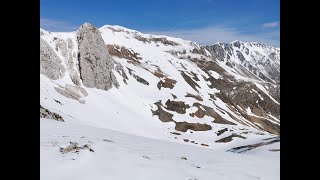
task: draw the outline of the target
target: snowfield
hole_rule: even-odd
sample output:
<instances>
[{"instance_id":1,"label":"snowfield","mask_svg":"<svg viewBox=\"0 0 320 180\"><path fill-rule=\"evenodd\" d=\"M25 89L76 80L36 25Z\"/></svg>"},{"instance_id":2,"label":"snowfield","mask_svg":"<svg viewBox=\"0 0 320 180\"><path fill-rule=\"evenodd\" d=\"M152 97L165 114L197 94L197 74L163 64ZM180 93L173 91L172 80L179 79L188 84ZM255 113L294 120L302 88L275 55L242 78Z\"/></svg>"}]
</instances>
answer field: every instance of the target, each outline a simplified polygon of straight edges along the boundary
<instances>
[{"instance_id":1,"label":"snowfield","mask_svg":"<svg viewBox=\"0 0 320 180\"><path fill-rule=\"evenodd\" d=\"M93 127L77 123L76 121L60 122L47 119L40 119L40 173L41 180L68 180L72 179L83 180L103 180L107 179L118 180L138 179L141 180L162 180L166 179L175 180L210 180L214 179L225 180L235 179L240 180L275 180L280 179L280 163L279 152L272 152L267 149L274 148L279 148L279 143L273 144L268 147L261 147L243 154L228 152L158 140L121 133L116 131ZM80 145L89 144L94 151L93 153L86 149L81 150L77 153L73 152L63 154L59 152L59 148L68 146L70 142L76 142ZM186 156L187 160L181 159Z\"/></svg>"},{"instance_id":2,"label":"snowfield","mask_svg":"<svg viewBox=\"0 0 320 180\"><path fill-rule=\"evenodd\" d=\"M85 54L76 32L50 32L40 29L40 37L44 42L47 54L40 54L40 68L44 71L40 75L40 117L49 117L41 114L41 106L43 112L50 111L51 117L58 114L64 122L51 119L40 118L40 168L42 180L68 180L72 179L83 180L128 180L132 179L143 180L231 180L273 180L280 179L280 106L277 74L280 70L280 49L275 52L274 48L265 47L258 43L241 43L236 41L231 45L218 45L211 50L226 53L220 60L205 48L193 42L173 37L145 34L119 26L105 25L90 35L97 40L104 40L99 49L105 50L113 57L100 64L114 63L111 79L116 80L119 87L112 86L109 90L84 85L83 76L82 70L96 67L81 65L80 53ZM72 144L77 142L76 149L66 153L61 153ZM45 72L60 75L56 80L47 76ZM47 53L57 55L53 64ZM244 61L238 55L240 51L244 53ZM227 151L241 146L240 151ZM239 154L246 148L254 148ZM279 141L269 142L278 137ZM261 79L258 74L264 73ZM97 77L92 76L94 82Z\"/></svg>"}]
</instances>

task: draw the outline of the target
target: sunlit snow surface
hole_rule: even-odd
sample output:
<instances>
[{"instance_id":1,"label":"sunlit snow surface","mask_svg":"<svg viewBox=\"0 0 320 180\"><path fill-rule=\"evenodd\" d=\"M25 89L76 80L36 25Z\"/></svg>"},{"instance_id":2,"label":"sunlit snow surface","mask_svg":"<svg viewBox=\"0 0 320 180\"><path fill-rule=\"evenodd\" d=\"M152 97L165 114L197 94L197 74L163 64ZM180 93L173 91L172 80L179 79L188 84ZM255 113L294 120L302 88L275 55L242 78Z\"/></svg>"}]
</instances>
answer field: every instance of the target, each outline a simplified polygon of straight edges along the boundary
<instances>
[{"instance_id":1,"label":"sunlit snow surface","mask_svg":"<svg viewBox=\"0 0 320 180\"><path fill-rule=\"evenodd\" d=\"M279 152L272 152L267 149L279 147L279 144L275 144L249 152L244 154L240 154L174 143L131 135L101 128L96 128L83 125L70 121L65 123L46 119L40 119L40 173L42 180L68 180L72 179L83 180L106 180L104 179L121 180L135 179L144 180L162 180L166 179L171 180L196 180L210 180L214 179L225 180L235 179L240 180L254 180L258 179L269 180L275 180L280 179L280 165ZM89 144L94 151L82 150L78 153L71 152L66 154L61 154L58 148L68 146L70 141L79 143L79 145ZM183 155L187 160L180 159Z\"/></svg>"},{"instance_id":2,"label":"sunlit snow surface","mask_svg":"<svg viewBox=\"0 0 320 180\"><path fill-rule=\"evenodd\" d=\"M53 81L40 74L40 104L51 111L60 114L66 122L59 122L52 120L40 119L41 180L99 179L121 179L154 180L161 179L176 180L181 179L185 180L240 179L268 179L272 180L280 178L280 151L273 152L269 149L280 149L280 142L256 148L243 154L239 154L225 151L235 147L259 143L264 141L263 139L274 137L274 135L260 131L254 128L242 125L234 120L226 113L222 113L216 109L220 108L249 124L253 124L239 116L229 109L221 99L216 98L213 104L208 93L214 94L220 90L209 88L205 79L208 75L191 62L172 55L167 51L181 51L185 50L189 56L200 58L200 54L192 54L188 53L199 45L177 38L165 37L170 40L180 44L174 47L153 42L145 43L134 38L135 33L148 39L151 35L143 34L118 26L104 26L99 29L106 44L116 44L133 50L143 58L139 61L145 68L153 72L159 67L166 76L177 81L173 89L162 88L160 91L157 86L159 79L150 72L138 66L128 63L126 59L113 58L122 65L129 78L126 85L118 73L114 73L120 85L119 89L113 88L107 91L81 86L88 92L88 96L81 98L84 104L61 95L53 88L69 84L73 84L67 71L62 79ZM176 95L178 100L191 105L197 100L184 96L188 93L199 94L203 100L202 104L212 107L218 114L227 120L236 124L235 126L223 124L212 123L212 117L197 118L187 115L196 112L195 108L186 109L188 113L184 115L172 112L174 121L186 121L190 123L206 123L212 125L212 130L195 132L188 131L177 136L172 134L175 130L174 122L162 123L157 116L153 116L151 111L156 109L155 102L162 100L163 105L168 99L173 100L172 94ZM77 53L76 33L50 33L41 29L43 39L49 43L62 60L62 65L66 66L66 62L60 51L56 50L54 39L57 37L66 41L70 38L74 45L71 53ZM68 146L70 142L76 142L81 145L90 144L94 152L83 150L78 153L61 154L58 148ZM190 72L198 74L199 93L189 86L180 74L184 67ZM247 139L235 138L230 143L216 143L215 141L232 135L232 133L239 134ZM129 73L126 67L132 69L135 74L150 82L148 86L138 83ZM216 132L224 128L232 129L217 137ZM216 79L222 78L222 75L214 71L209 72ZM263 86L255 82L258 88L267 94L267 92ZM233 74L237 79L250 80L239 75ZM187 143L183 139L193 140L199 144ZM74 69L76 69L78 59L74 58ZM182 156L186 156L188 160L181 160ZM202 143L210 146L201 146ZM113 142L103 141L112 140Z\"/></svg>"}]
</instances>

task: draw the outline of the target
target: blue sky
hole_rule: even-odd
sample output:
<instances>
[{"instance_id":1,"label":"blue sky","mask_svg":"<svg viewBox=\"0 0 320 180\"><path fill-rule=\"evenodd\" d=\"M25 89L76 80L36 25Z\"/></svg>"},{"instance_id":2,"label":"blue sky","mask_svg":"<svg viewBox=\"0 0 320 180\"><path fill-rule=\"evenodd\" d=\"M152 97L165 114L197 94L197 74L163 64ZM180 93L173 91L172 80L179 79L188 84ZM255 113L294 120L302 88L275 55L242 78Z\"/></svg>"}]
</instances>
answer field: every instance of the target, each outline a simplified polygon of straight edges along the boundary
<instances>
[{"instance_id":1,"label":"blue sky","mask_svg":"<svg viewBox=\"0 0 320 180\"><path fill-rule=\"evenodd\" d=\"M89 22L98 27L108 24L111 25L119 25L146 33L160 34L173 36L197 42L201 44L212 44L216 42L230 42L234 40L251 41L256 41L279 47L280 45L280 0L40 0L40 27L50 31L73 31L77 29L85 22Z\"/></svg>"}]
</instances>

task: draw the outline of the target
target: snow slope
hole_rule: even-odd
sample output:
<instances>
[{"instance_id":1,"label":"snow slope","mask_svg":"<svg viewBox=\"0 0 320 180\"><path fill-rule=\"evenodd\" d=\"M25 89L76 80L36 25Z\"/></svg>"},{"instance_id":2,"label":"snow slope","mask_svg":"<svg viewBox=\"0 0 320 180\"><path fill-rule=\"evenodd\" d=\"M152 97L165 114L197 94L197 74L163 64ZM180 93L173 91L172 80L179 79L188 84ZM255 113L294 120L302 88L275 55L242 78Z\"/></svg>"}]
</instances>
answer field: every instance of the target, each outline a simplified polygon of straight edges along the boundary
<instances>
[{"instance_id":1,"label":"snow slope","mask_svg":"<svg viewBox=\"0 0 320 180\"><path fill-rule=\"evenodd\" d=\"M228 152L196 147L141 137L118 132L101 128L96 128L79 124L75 121L61 122L54 121L47 119L40 119L40 179L51 180L61 180L74 179L83 180L92 179L99 180L105 179L122 180L132 179L147 180L151 179L158 180L168 179L199 180L210 180L214 179L225 180L233 179L242 180L260 179L269 180L273 180L280 179L279 175L280 173L279 152L271 152L267 150L261 150L248 154L239 154ZM87 143L95 151L81 150L78 153L72 152L65 154L59 153L59 148L68 146L70 141L77 142L82 145ZM187 160L180 159L183 155Z\"/></svg>"},{"instance_id":2,"label":"snow slope","mask_svg":"<svg viewBox=\"0 0 320 180\"><path fill-rule=\"evenodd\" d=\"M217 57L219 64L231 73L237 74L241 76L253 79L259 81L263 81L275 84L280 84L280 48L271 47L258 42L250 42L234 41L230 43L216 43L209 46L205 46L211 54Z\"/></svg>"},{"instance_id":3,"label":"snow slope","mask_svg":"<svg viewBox=\"0 0 320 180\"><path fill-rule=\"evenodd\" d=\"M108 90L87 87L83 85L80 72L77 32L50 32L40 29L40 38L47 42L52 49L61 60L61 64L66 70L61 79L53 80L40 73L40 105L46 109L61 116L65 122L59 122L41 118L41 138L40 142L41 158L41 179L151 179L232 179L279 179L279 151L270 151L270 149L279 149L279 142L255 148L242 154L225 151L242 146L248 146L261 143L280 135L280 116L279 85L276 78L269 82L244 70L245 66L234 55L231 59L237 68L231 68L221 61L218 56L196 43L178 38L145 34L119 26L106 25L98 29L105 44L106 51L111 55L114 62L113 72L119 85ZM73 152L65 154L59 153L59 148L68 146L70 141L90 145L95 151L81 150L78 154ZM180 156L186 156L189 160L182 160ZM259 65L260 72L267 74ZM241 43L247 47L249 43ZM114 141L108 143L105 139ZM249 61L257 62L253 58Z\"/></svg>"},{"instance_id":4,"label":"snow slope","mask_svg":"<svg viewBox=\"0 0 320 180\"><path fill-rule=\"evenodd\" d=\"M107 25L100 28L101 35L106 45L114 45L112 50L120 54L124 53L116 47L122 47L132 54L136 53L138 60L133 61L118 55L112 54L115 62L122 65L122 71L129 77L125 80L119 72L114 72L120 86L107 91L84 87L80 81L79 87L83 88L88 93L77 100L62 96L56 89L74 84L73 77L80 76L77 45L76 32L64 33L54 33L40 29L40 37L50 44L53 49L62 60L62 64L67 70L63 78L56 80L51 80L44 75L40 75L40 93L42 106L58 113L64 117L71 117L85 124L97 127L115 130L136 135L158 139L164 139L176 142L185 143L185 139L196 142L187 144L200 146L205 143L210 148L228 148L235 145L239 142L247 142L274 136L267 131L261 132L261 130L268 130L269 126L274 124L279 125L279 114L275 114L267 109L262 109L262 115L246 111L246 105L237 104L238 109L222 100L219 94L224 93L231 96L238 93L249 93L238 91L237 86L242 80L233 79L227 71L222 71L209 52L195 43L177 38L145 34L118 26L111 26ZM277 101L272 98L265 89L261 90L260 84L255 82L251 85L257 88L253 91L249 90L253 97L252 104L256 104L257 109L266 104L267 100L279 106ZM204 123L212 127L211 131L194 131L188 130L180 135L171 134L177 132L175 128L175 122ZM174 122L161 122L158 116L151 113L159 108L154 104L160 100L166 112L172 114ZM169 110L165 102L169 100L174 101L181 101L190 106L184 114ZM204 110L203 105L209 107L217 114L213 118L209 116L199 117L188 115L197 112L198 108ZM235 133L241 135L245 138L234 138L228 145L214 142ZM220 84L220 81L237 82L230 92L224 92L228 87L213 86L212 82ZM158 88L159 82L166 78L176 81L173 88ZM209 71L199 67L206 61L219 68L215 69L208 65ZM201 101L185 96L189 93L198 96L203 100ZM142 77L149 85L140 83L134 76ZM229 131L218 136L217 131L227 127ZM253 118L259 118L259 121L249 119L240 113L244 113ZM215 123L215 117L224 119L222 123ZM200 103L202 107L197 108L193 103ZM191 83L186 81L185 76L191 79ZM158 71L163 77L155 76ZM228 125L227 121L235 125ZM192 81L196 86L192 87ZM253 80L249 78L248 83ZM181 75L182 71L185 75Z\"/></svg>"}]
</instances>

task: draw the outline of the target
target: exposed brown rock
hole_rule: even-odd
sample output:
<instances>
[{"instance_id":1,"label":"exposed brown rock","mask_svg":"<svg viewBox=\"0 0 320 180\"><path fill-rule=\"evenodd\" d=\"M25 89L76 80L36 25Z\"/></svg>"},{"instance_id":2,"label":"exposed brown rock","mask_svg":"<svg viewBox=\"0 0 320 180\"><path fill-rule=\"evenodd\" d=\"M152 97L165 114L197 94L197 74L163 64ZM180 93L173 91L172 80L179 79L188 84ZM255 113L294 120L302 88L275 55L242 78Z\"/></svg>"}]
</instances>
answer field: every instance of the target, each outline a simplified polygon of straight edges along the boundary
<instances>
[{"instance_id":1,"label":"exposed brown rock","mask_svg":"<svg viewBox=\"0 0 320 180\"><path fill-rule=\"evenodd\" d=\"M156 102L155 105L159 108L155 111L151 110L153 115L158 115L158 118L163 122L168 122L175 121L172 119L173 115L171 113L167 112L166 111L162 109L162 105L161 101Z\"/></svg>"},{"instance_id":2,"label":"exposed brown rock","mask_svg":"<svg viewBox=\"0 0 320 180\"><path fill-rule=\"evenodd\" d=\"M158 68L158 70L152 73L156 76L156 77L161 78L165 77L164 73Z\"/></svg>"},{"instance_id":3,"label":"exposed brown rock","mask_svg":"<svg viewBox=\"0 0 320 180\"><path fill-rule=\"evenodd\" d=\"M210 125L197 123L180 122L176 122L176 125L175 130L183 132L185 132L190 129L190 130L197 131L205 131L210 130L213 128Z\"/></svg>"},{"instance_id":4,"label":"exposed brown rock","mask_svg":"<svg viewBox=\"0 0 320 180\"><path fill-rule=\"evenodd\" d=\"M224 143L232 141L234 137L243 138L241 139L246 139L246 138L240 135L236 134L232 134L232 135L226 137L216 141L214 142L220 143Z\"/></svg>"},{"instance_id":5,"label":"exposed brown rock","mask_svg":"<svg viewBox=\"0 0 320 180\"><path fill-rule=\"evenodd\" d=\"M166 88L168 88L173 89L173 88L177 81L169 78L165 78L164 80L160 80L157 85L158 89L161 90L161 87Z\"/></svg>"},{"instance_id":6,"label":"exposed brown rock","mask_svg":"<svg viewBox=\"0 0 320 180\"><path fill-rule=\"evenodd\" d=\"M195 112L196 113L190 114L193 118L195 116L199 118L203 118L205 115L205 110L204 112L201 108L197 107L199 109Z\"/></svg>"},{"instance_id":7,"label":"exposed brown rock","mask_svg":"<svg viewBox=\"0 0 320 180\"><path fill-rule=\"evenodd\" d=\"M139 55L140 54L135 52L131 49L127 49L126 47L113 44L107 44L107 49L108 51L111 56L115 56L119 58L122 58L127 59L133 61L140 62L138 61L142 59Z\"/></svg>"},{"instance_id":8,"label":"exposed brown rock","mask_svg":"<svg viewBox=\"0 0 320 180\"><path fill-rule=\"evenodd\" d=\"M208 147L210 145L202 143L201 146L207 146Z\"/></svg>"},{"instance_id":9,"label":"exposed brown rock","mask_svg":"<svg viewBox=\"0 0 320 180\"><path fill-rule=\"evenodd\" d=\"M227 120L223 118L217 113L213 110L213 108L203 105L202 105L198 103L194 103L193 106L198 107L198 109L200 109L200 105L204 110L205 108L205 115L209 116L214 118L214 123L225 124L236 125L236 124Z\"/></svg>"},{"instance_id":10,"label":"exposed brown rock","mask_svg":"<svg viewBox=\"0 0 320 180\"><path fill-rule=\"evenodd\" d=\"M186 108L187 108L191 107L187 104L186 104L182 101L171 101L169 98L165 104L168 107L165 109L172 111L174 111L180 114L185 114L186 112Z\"/></svg>"},{"instance_id":11,"label":"exposed brown rock","mask_svg":"<svg viewBox=\"0 0 320 180\"><path fill-rule=\"evenodd\" d=\"M172 94L171 94L174 99L178 98L177 97L176 95Z\"/></svg>"},{"instance_id":12,"label":"exposed brown rock","mask_svg":"<svg viewBox=\"0 0 320 180\"><path fill-rule=\"evenodd\" d=\"M191 97L199 101L203 101L202 97L198 95L194 95L190 93L186 92L188 93L184 96L187 97Z\"/></svg>"}]
</instances>

